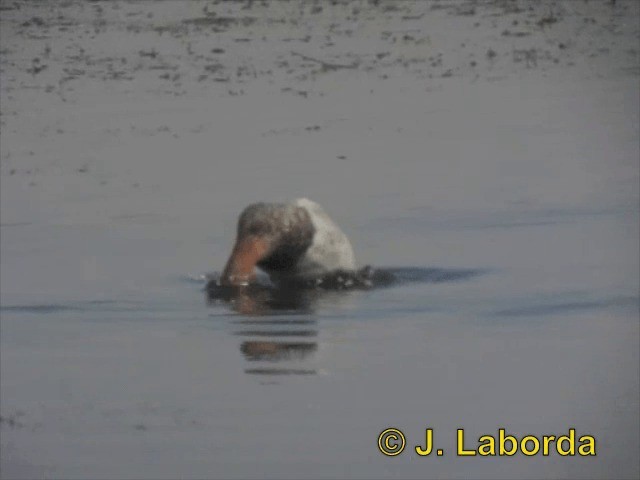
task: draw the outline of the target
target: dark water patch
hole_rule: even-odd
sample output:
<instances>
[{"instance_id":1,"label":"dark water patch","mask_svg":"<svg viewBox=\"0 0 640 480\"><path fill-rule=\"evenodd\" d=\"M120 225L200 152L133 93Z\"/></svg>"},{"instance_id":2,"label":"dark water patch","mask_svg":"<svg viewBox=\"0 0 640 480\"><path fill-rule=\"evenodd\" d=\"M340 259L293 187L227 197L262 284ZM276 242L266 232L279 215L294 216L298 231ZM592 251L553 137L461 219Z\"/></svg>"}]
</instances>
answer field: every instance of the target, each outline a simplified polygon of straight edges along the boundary
<instances>
[{"instance_id":1,"label":"dark water patch","mask_svg":"<svg viewBox=\"0 0 640 480\"><path fill-rule=\"evenodd\" d=\"M0 426L6 426L13 429L16 428L20 428L25 426L23 422L19 419L25 415L23 411L17 411L7 415L0 415Z\"/></svg>"},{"instance_id":2,"label":"dark water patch","mask_svg":"<svg viewBox=\"0 0 640 480\"><path fill-rule=\"evenodd\" d=\"M246 369L244 370L246 374L255 375L265 375L269 376L286 375L316 375L318 372L314 369L305 369L283 368L255 368L253 369Z\"/></svg>"},{"instance_id":3,"label":"dark water patch","mask_svg":"<svg viewBox=\"0 0 640 480\"><path fill-rule=\"evenodd\" d=\"M16 314L28 314L51 315L63 313L74 314L81 313L85 319L95 321L101 318L111 320L115 319L114 315L129 318L140 318L145 315L165 317L173 312L180 312L184 311L170 302L135 301L97 300L88 300L90 301L73 302L65 304L36 304L0 306L0 312Z\"/></svg>"},{"instance_id":4,"label":"dark water patch","mask_svg":"<svg viewBox=\"0 0 640 480\"><path fill-rule=\"evenodd\" d=\"M289 325L310 325L317 324L317 321L313 320L282 320L261 319L257 320L246 320L232 321L231 323L235 324L244 325L274 325L278 326Z\"/></svg>"},{"instance_id":5,"label":"dark water patch","mask_svg":"<svg viewBox=\"0 0 640 480\"><path fill-rule=\"evenodd\" d=\"M230 306L234 311L247 315L296 314L313 313L317 302L329 294L337 294L356 291L395 287L411 283L453 283L471 279L488 272L488 269L458 269L409 267L379 268L375 269L368 266L356 271L337 271L312 279L302 279L294 278L274 284L263 276L250 285L236 286L221 285L219 275L208 275L205 290L208 304L224 304Z\"/></svg>"},{"instance_id":6,"label":"dark water patch","mask_svg":"<svg viewBox=\"0 0 640 480\"><path fill-rule=\"evenodd\" d=\"M117 303L115 300L94 300L86 302L91 305L109 305Z\"/></svg>"},{"instance_id":7,"label":"dark water patch","mask_svg":"<svg viewBox=\"0 0 640 480\"><path fill-rule=\"evenodd\" d=\"M318 335L318 332L314 330L248 330L242 331L235 332L235 335L243 336L260 337L314 337Z\"/></svg>"},{"instance_id":8,"label":"dark water patch","mask_svg":"<svg viewBox=\"0 0 640 480\"><path fill-rule=\"evenodd\" d=\"M239 317L244 315L257 316L269 315L277 313L280 317L296 317L307 314L312 313L311 311L280 310L269 310L258 312L250 313L244 312L243 314L239 308L235 308L233 302L229 303L221 300L216 300L214 301L208 301L208 305L225 305L233 307L233 312L224 311L213 313L209 313L208 317L214 318L218 317L227 318L235 316ZM236 321L231 322L236 324Z\"/></svg>"},{"instance_id":9,"label":"dark water patch","mask_svg":"<svg viewBox=\"0 0 640 480\"><path fill-rule=\"evenodd\" d=\"M561 302L536 305L531 305L500 310L494 313L495 316L504 317L546 316L560 314L584 311L605 309L612 307L619 307L638 306L639 302L637 298L631 297L616 297L609 299L583 301Z\"/></svg>"},{"instance_id":10,"label":"dark water patch","mask_svg":"<svg viewBox=\"0 0 640 480\"><path fill-rule=\"evenodd\" d=\"M80 311L84 309L75 306L52 304L43 304L41 305L26 305L4 306L0 306L0 311L19 313L30 313L45 314L62 312L67 311Z\"/></svg>"},{"instance_id":11,"label":"dark water patch","mask_svg":"<svg viewBox=\"0 0 640 480\"><path fill-rule=\"evenodd\" d=\"M391 275L393 280L385 284L378 286L390 286L407 283L440 283L457 282L470 279L489 272L489 269L457 269L435 268L400 267L402 268L387 268L383 270Z\"/></svg>"},{"instance_id":12,"label":"dark water patch","mask_svg":"<svg viewBox=\"0 0 640 480\"><path fill-rule=\"evenodd\" d=\"M569 223L569 220L540 220L538 221L534 220L529 221L516 221L500 223L490 223L478 225L466 225L464 228L479 230L486 229L502 229L517 228L528 227L543 226L556 225L564 223Z\"/></svg>"}]
</instances>

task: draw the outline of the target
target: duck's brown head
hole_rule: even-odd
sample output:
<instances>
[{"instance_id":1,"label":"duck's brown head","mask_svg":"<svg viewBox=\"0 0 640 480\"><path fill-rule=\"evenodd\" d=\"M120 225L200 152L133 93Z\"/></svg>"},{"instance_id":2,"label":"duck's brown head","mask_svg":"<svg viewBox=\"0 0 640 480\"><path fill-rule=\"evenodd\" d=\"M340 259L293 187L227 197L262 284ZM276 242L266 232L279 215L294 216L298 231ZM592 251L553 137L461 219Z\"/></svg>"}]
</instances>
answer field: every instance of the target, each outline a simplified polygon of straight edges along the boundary
<instances>
[{"instance_id":1,"label":"duck's brown head","mask_svg":"<svg viewBox=\"0 0 640 480\"><path fill-rule=\"evenodd\" d=\"M296 264L312 243L315 230L308 211L304 208L295 205L256 203L248 206L239 217L236 241L221 278L222 285L246 285L255 278L255 267L258 266L268 273L274 272L295 274Z\"/></svg>"}]
</instances>

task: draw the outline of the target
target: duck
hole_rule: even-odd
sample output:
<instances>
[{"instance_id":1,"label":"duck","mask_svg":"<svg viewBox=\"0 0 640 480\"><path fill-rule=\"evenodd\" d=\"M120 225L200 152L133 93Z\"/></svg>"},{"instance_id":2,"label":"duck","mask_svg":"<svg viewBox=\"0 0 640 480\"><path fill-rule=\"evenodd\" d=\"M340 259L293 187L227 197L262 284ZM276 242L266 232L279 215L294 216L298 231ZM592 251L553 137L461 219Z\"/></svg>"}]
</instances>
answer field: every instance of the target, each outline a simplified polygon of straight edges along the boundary
<instances>
[{"instance_id":1,"label":"duck","mask_svg":"<svg viewBox=\"0 0 640 480\"><path fill-rule=\"evenodd\" d=\"M356 272L356 263L353 248L347 236L329 216L319 204L306 198L299 198L287 203L255 203L246 207L238 218L236 239L220 279L220 284L226 286L240 286L252 284L256 277L256 267L267 273L273 282L278 283L285 281L315 279L334 272Z\"/></svg>"}]
</instances>

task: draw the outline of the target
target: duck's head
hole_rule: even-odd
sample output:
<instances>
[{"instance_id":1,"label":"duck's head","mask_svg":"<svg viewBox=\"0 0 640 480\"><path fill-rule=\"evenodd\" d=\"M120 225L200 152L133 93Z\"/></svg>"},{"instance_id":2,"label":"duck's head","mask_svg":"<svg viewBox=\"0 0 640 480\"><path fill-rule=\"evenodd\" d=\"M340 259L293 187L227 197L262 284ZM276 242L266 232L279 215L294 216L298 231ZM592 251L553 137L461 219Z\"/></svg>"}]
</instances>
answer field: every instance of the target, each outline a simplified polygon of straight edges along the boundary
<instances>
[{"instance_id":1,"label":"duck's head","mask_svg":"<svg viewBox=\"0 0 640 480\"><path fill-rule=\"evenodd\" d=\"M227 262L220 281L224 285L246 285L255 279L255 268L257 265L269 273L275 272L295 274L296 263L312 243L315 230L309 214L306 209L294 205L257 203L248 206L239 217L237 229L237 237L231 255Z\"/></svg>"}]
</instances>

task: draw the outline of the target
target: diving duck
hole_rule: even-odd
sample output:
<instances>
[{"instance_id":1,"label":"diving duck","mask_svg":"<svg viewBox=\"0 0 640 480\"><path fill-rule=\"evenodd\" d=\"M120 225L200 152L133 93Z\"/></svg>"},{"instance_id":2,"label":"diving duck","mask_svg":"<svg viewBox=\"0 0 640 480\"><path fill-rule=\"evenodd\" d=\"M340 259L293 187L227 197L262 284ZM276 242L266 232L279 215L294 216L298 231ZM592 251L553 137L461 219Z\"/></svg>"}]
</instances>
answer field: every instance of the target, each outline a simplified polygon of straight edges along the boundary
<instances>
[{"instance_id":1,"label":"diving duck","mask_svg":"<svg viewBox=\"0 0 640 480\"><path fill-rule=\"evenodd\" d=\"M293 279L308 280L335 272L355 272L356 264L352 246L347 237L325 212L320 205L306 198L299 198L290 203L258 203L247 206L239 217L235 244L220 279L222 285L235 286L248 285L256 277L255 266L266 272L274 282L287 281Z\"/></svg>"}]
</instances>

